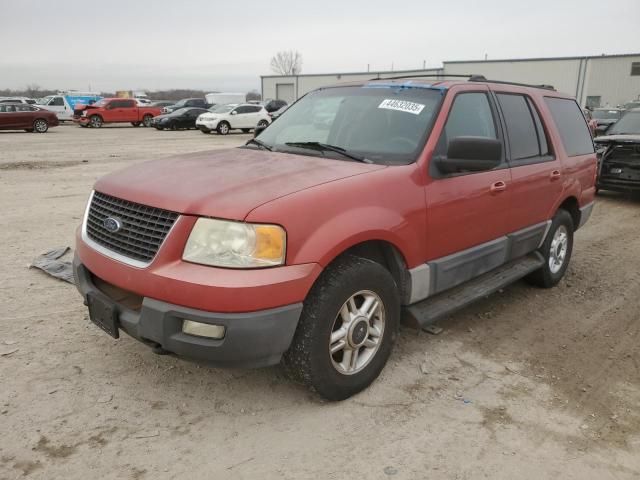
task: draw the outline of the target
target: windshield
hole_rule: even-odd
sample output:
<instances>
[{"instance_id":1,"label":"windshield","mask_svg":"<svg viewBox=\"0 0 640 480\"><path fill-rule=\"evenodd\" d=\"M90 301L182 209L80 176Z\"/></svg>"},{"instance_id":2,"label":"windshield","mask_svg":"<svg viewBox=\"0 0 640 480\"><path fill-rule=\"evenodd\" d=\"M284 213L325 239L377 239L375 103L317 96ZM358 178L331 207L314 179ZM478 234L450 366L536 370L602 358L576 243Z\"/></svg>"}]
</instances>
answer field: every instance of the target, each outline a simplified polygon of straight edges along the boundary
<instances>
[{"instance_id":1,"label":"windshield","mask_svg":"<svg viewBox=\"0 0 640 480\"><path fill-rule=\"evenodd\" d=\"M235 106L236 105L219 105L209 109L210 112L215 113L227 113L231 111Z\"/></svg>"},{"instance_id":2,"label":"windshield","mask_svg":"<svg viewBox=\"0 0 640 480\"><path fill-rule=\"evenodd\" d=\"M48 105L48 103L55 97L51 96L47 96L37 100L36 103L40 105Z\"/></svg>"},{"instance_id":3,"label":"windshield","mask_svg":"<svg viewBox=\"0 0 640 480\"><path fill-rule=\"evenodd\" d=\"M189 99L184 99L179 101L172 106L175 108L180 108L184 106L188 100Z\"/></svg>"},{"instance_id":4,"label":"windshield","mask_svg":"<svg viewBox=\"0 0 640 480\"><path fill-rule=\"evenodd\" d=\"M629 112L624 115L609 129L606 132L607 135L618 134L640 134L640 111L635 112Z\"/></svg>"},{"instance_id":5,"label":"windshield","mask_svg":"<svg viewBox=\"0 0 640 480\"><path fill-rule=\"evenodd\" d=\"M103 107L107 105L109 101L107 100L109 99L103 99L93 103L93 106L98 107ZM79 101L78 103L80 103Z\"/></svg>"},{"instance_id":6,"label":"windshield","mask_svg":"<svg viewBox=\"0 0 640 480\"><path fill-rule=\"evenodd\" d=\"M620 118L621 113L617 110L594 110L591 116L595 119L607 120L612 119L614 120Z\"/></svg>"},{"instance_id":7,"label":"windshield","mask_svg":"<svg viewBox=\"0 0 640 480\"><path fill-rule=\"evenodd\" d=\"M258 136L261 142L279 151L318 156L318 152L291 146L286 143L316 142L342 148L348 152L378 163L391 164L408 164L414 161L424 145L436 111L440 104L443 92L438 89L426 88L422 86L407 86L371 84L365 86L329 88L311 92L287 109L281 117Z\"/></svg>"}]
</instances>

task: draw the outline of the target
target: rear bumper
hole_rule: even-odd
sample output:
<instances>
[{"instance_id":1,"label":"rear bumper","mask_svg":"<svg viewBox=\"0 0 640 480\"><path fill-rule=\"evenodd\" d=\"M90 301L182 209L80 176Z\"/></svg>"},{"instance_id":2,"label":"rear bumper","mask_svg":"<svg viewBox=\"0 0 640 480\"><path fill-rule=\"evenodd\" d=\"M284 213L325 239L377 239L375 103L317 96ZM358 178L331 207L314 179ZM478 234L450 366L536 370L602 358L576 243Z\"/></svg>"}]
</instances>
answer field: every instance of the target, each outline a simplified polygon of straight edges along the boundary
<instances>
[{"instance_id":1,"label":"rear bumper","mask_svg":"<svg viewBox=\"0 0 640 480\"><path fill-rule=\"evenodd\" d=\"M604 190L608 190L620 192L640 192L640 180L626 180L620 179L602 178L602 177L598 179L597 186L600 189Z\"/></svg>"},{"instance_id":2,"label":"rear bumper","mask_svg":"<svg viewBox=\"0 0 640 480\"><path fill-rule=\"evenodd\" d=\"M134 338L152 347L160 347L169 352L185 358L201 361L215 366L251 368L277 364L291 343L302 309L302 302L270 309L244 313L218 313L184 307L150 298L144 296L140 310L133 310L124 306L105 294L95 285L91 273L76 255L73 264L77 287L86 302L88 294L94 295L115 308L119 328ZM184 319L224 326L226 330L224 338L214 339L190 335L181 332Z\"/></svg>"}]
</instances>

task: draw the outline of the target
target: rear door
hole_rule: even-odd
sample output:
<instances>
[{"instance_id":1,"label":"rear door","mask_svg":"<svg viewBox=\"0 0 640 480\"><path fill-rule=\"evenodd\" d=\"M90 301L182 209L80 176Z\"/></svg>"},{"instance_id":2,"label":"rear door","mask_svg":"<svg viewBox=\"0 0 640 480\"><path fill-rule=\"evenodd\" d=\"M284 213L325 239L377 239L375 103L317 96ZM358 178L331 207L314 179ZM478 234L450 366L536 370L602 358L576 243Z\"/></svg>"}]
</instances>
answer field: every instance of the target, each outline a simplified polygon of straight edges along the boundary
<instances>
[{"instance_id":1,"label":"rear door","mask_svg":"<svg viewBox=\"0 0 640 480\"><path fill-rule=\"evenodd\" d=\"M136 122L141 120L138 117L138 109L137 102L133 99L125 99L119 101L120 107L119 111L119 115L120 121L127 122Z\"/></svg>"},{"instance_id":2,"label":"rear door","mask_svg":"<svg viewBox=\"0 0 640 480\"><path fill-rule=\"evenodd\" d=\"M538 107L529 95L518 92L496 91L495 96L505 128L507 157L511 167L512 182L511 197L513 206L509 220L509 231L514 232L530 227L534 230L541 229L538 233L543 234L551 211L562 191L562 165L557 155L553 150ZM536 232L532 231L532 239Z\"/></svg>"},{"instance_id":3,"label":"rear door","mask_svg":"<svg viewBox=\"0 0 640 480\"><path fill-rule=\"evenodd\" d=\"M236 129L245 128L251 128L251 106L239 106L235 108L236 115L231 115L231 124L232 128Z\"/></svg>"},{"instance_id":4,"label":"rear door","mask_svg":"<svg viewBox=\"0 0 640 480\"><path fill-rule=\"evenodd\" d=\"M429 182L426 187L427 219L428 230L426 239L429 264L432 273L430 294L440 292L499 266L506 261L508 243L506 238L511 204L511 175L504 154L501 166L488 171L448 174L440 172L434 161L437 156L446 156L449 141L455 137L472 136L503 140L496 108L488 88L482 85L458 88L447 95L440 114L447 116L443 127L435 128L432 134L437 136L438 140L429 165Z\"/></svg>"}]
</instances>

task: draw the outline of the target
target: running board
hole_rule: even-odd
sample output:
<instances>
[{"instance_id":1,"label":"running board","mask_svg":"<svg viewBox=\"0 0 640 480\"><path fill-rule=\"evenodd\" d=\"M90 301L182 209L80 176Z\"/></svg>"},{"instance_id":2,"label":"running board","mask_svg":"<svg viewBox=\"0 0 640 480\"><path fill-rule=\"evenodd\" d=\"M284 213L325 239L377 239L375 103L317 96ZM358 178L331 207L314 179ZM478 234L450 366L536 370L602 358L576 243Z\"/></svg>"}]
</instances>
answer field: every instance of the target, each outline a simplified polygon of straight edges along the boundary
<instances>
[{"instance_id":1,"label":"running board","mask_svg":"<svg viewBox=\"0 0 640 480\"><path fill-rule=\"evenodd\" d=\"M545 263L542 256L538 251L519 259L508 263L461 285L445 291L434 296L403 308L403 323L413 328L423 328L478 300L485 297L539 269Z\"/></svg>"}]
</instances>

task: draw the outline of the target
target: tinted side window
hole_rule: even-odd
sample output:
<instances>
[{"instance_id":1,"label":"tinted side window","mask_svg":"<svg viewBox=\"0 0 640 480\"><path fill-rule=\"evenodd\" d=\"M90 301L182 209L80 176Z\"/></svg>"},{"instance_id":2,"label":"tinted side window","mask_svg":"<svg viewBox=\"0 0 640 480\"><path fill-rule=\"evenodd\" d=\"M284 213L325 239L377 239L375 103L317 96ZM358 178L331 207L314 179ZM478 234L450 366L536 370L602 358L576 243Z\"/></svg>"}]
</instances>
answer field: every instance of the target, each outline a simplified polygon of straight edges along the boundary
<instances>
[{"instance_id":1,"label":"tinted side window","mask_svg":"<svg viewBox=\"0 0 640 480\"><path fill-rule=\"evenodd\" d=\"M544 156L546 155L550 155L550 152L547 139L545 130L543 126L537 109L531 99L527 99L530 110L532 112L536 126L540 148L540 154Z\"/></svg>"},{"instance_id":2,"label":"tinted side window","mask_svg":"<svg viewBox=\"0 0 640 480\"><path fill-rule=\"evenodd\" d=\"M250 113L252 107L246 106L240 106L235 109L238 114L241 114Z\"/></svg>"},{"instance_id":3,"label":"tinted side window","mask_svg":"<svg viewBox=\"0 0 640 480\"><path fill-rule=\"evenodd\" d=\"M64 101L62 97L54 97L50 103L48 104L51 106L64 106Z\"/></svg>"},{"instance_id":4,"label":"tinted side window","mask_svg":"<svg viewBox=\"0 0 640 480\"><path fill-rule=\"evenodd\" d=\"M133 100L124 100L120 101L121 105L119 105L123 108L131 108L136 106L136 102Z\"/></svg>"},{"instance_id":5,"label":"tinted side window","mask_svg":"<svg viewBox=\"0 0 640 480\"><path fill-rule=\"evenodd\" d=\"M250 113L256 113L262 110L262 107L260 106L250 106L252 107L248 107Z\"/></svg>"},{"instance_id":6,"label":"tinted side window","mask_svg":"<svg viewBox=\"0 0 640 480\"><path fill-rule=\"evenodd\" d=\"M27 111L31 111L31 107L27 104L20 104L16 105L16 111L24 112Z\"/></svg>"},{"instance_id":7,"label":"tinted side window","mask_svg":"<svg viewBox=\"0 0 640 480\"><path fill-rule=\"evenodd\" d=\"M534 121L525 97L521 95L507 94L497 94L499 104L504 116L512 160L534 157L540 155L540 150L537 133Z\"/></svg>"},{"instance_id":8,"label":"tinted side window","mask_svg":"<svg viewBox=\"0 0 640 480\"><path fill-rule=\"evenodd\" d=\"M443 134L446 136L446 144L451 139L460 136L478 136L497 139L495 125L487 94L483 93L463 93L457 95L451 108Z\"/></svg>"},{"instance_id":9,"label":"tinted side window","mask_svg":"<svg viewBox=\"0 0 640 480\"><path fill-rule=\"evenodd\" d=\"M574 156L592 153L594 152L594 148L591 136L588 127L579 107L574 100L559 98L545 97L545 101L550 110L563 144L568 156Z\"/></svg>"}]
</instances>

